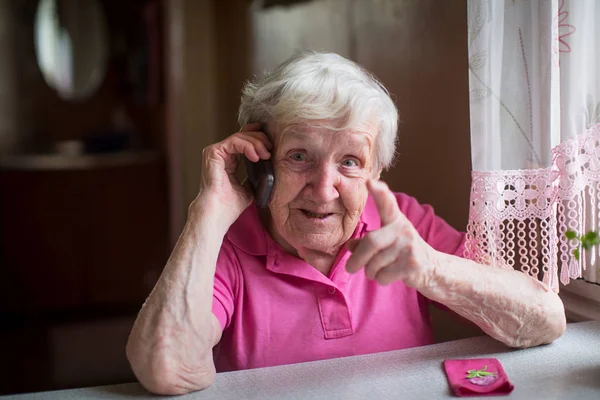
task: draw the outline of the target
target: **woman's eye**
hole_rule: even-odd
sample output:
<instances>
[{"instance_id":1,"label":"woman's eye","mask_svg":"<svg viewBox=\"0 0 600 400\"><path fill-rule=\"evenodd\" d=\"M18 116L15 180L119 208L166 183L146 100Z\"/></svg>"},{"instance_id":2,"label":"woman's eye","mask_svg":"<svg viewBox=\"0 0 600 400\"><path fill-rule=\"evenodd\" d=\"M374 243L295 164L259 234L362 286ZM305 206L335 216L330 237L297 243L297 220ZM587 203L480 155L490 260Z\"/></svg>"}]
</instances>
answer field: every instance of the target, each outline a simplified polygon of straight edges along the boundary
<instances>
[{"instance_id":1,"label":"woman's eye","mask_svg":"<svg viewBox=\"0 0 600 400\"><path fill-rule=\"evenodd\" d=\"M342 162L342 165L345 167L354 167L358 166L358 162L354 159L350 158L346 159L345 158Z\"/></svg>"},{"instance_id":2,"label":"woman's eye","mask_svg":"<svg viewBox=\"0 0 600 400\"><path fill-rule=\"evenodd\" d=\"M289 157L294 161L296 161L301 162L306 160L306 158L305 154L301 153L294 153Z\"/></svg>"}]
</instances>

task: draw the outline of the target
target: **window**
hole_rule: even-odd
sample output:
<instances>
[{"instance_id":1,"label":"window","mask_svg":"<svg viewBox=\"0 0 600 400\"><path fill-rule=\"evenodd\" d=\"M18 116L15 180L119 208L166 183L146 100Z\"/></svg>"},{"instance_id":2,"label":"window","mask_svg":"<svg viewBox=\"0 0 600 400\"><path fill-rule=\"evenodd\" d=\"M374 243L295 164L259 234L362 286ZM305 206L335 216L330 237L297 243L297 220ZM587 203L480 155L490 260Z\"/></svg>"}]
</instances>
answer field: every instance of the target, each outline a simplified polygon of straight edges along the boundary
<instances>
[{"instance_id":1,"label":"window","mask_svg":"<svg viewBox=\"0 0 600 400\"><path fill-rule=\"evenodd\" d=\"M567 286L561 286L559 295L563 301L568 322L576 322L590 320L600 320L600 284L594 282L590 282L583 279L572 280ZM597 269L599 264L597 262L594 269Z\"/></svg>"}]
</instances>

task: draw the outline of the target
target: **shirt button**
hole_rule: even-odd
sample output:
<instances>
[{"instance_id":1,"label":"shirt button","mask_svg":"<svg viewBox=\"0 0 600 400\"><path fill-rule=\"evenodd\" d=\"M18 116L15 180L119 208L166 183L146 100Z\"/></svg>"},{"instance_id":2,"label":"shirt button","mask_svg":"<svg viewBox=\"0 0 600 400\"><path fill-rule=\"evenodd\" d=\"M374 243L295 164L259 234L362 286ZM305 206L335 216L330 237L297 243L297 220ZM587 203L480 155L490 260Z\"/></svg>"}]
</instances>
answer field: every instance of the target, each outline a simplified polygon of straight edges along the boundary
<instances>
[{"instance_id":1,"label":"shirt button","mask_svg":"<svg viewBox=\"0 0 600 400\"><path fill-rule=\"evenodd\" d=\"M330 287L328 291L328 292L330 295L334 295L336 291L337 290L333 287Z\"/></svg>"}]
</instances>

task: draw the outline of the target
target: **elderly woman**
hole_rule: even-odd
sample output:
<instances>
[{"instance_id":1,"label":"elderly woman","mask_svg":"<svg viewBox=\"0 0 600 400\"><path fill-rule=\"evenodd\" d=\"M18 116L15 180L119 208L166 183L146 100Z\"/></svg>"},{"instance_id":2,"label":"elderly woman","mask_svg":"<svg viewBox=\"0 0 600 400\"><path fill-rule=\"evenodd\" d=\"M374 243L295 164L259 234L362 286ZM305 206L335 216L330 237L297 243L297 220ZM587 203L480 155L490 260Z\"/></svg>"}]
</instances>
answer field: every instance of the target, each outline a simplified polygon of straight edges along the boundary
<instances>
[{"instance_id":1,"label":"elderly woman","mask_svg":"<svg viewBox=\"0 0 600 400\"><path fill-rule=\"evenodd\" d=\"M484 332L511 347L527 347L550 343L562 334L566 324L563 306L557 295L529 276L511 269L492 268L461 258L465 237L411 197L390 191L379 179L382 170L390 166L396 149L397 111L387 92L367 71L336 54L307 52L297 55L244 89L239 115L241 131L204 150L201 190L190 206L186 226L160 278L135 322L126 351L135 375L148 390L161 394L180 394L205 388L213 382L216 371L261 367L408 348L433 343L428 307L432 301L478 325ZM274 186L266 209L256 207L250 190L233 177L242 154L251 161L271 160L274 171Z\"/></svg>"}]
</instances>

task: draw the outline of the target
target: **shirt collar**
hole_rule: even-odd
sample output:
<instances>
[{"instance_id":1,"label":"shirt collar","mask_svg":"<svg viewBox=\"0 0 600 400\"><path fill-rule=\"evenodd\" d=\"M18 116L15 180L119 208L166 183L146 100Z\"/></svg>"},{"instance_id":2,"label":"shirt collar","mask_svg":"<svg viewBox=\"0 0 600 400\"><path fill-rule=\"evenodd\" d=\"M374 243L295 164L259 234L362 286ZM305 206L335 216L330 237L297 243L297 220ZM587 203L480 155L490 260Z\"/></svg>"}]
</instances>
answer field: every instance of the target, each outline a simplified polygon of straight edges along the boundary
<instances>
[{"instance_id":1,"label":"shirt collar","mask_svg":"<svg viewBox=\"0 0 600 400\"><path fill-rule=\"evenodd\" d=\"M267 233L259 218L258 210L254 201L238 218L228 231L226 235L227 239L235 246L248 254L258 256L267 254Z\"/></svg>"}]
</instances>

